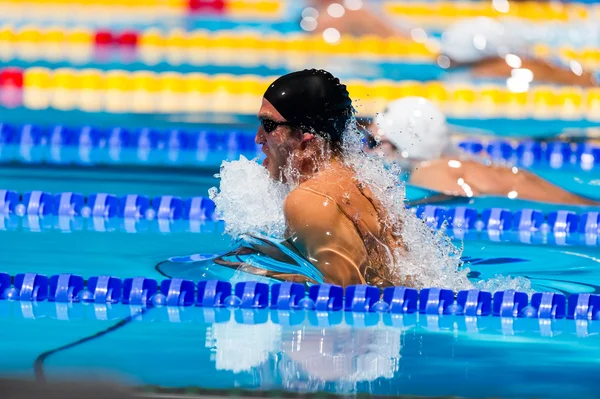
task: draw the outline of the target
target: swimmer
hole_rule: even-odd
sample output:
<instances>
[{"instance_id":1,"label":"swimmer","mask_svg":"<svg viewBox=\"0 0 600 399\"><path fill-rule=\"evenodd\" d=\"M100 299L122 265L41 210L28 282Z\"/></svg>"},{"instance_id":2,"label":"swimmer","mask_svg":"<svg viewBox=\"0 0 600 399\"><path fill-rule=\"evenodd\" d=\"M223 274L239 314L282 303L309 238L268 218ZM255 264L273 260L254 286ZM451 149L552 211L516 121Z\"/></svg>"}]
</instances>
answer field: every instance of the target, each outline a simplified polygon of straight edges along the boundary
<instances>
[{"instance_id":1,"label":"swimmer","mask_svg":"<svg viewBox=\"0 0 600 399\"><path fill-rule=\"evenodd\" d=\"M538 29L536 25L525 23L512 19L496 19L484 17L475 17L457 21L445 30L440 43L441 53L446 59L439 59L440 65L447 67L449 72L454 72L448 77L459 75L462 70L481 78L510 78L514 76L528 79L532 82L581 86L588 87L596 86L597 82L593 74L583 69L579 63L564 66L530 55L530 48L532 44L540 41L535 38ZM373 35L384 38L409 38L412 27L407 21L393 20L373 9L366 1L346 1L314 0L313 4L319 15L315 18L316 26L313 32L322 33L331 27L343 35L362 36ZM342 15L332 14L327 10L332 3L345 8ZM360 7L351 7L348 3L361 3ZM506 58L506 54L513 54L511 58Z\"/></svg>"},{"instance_id":2,"label":"swimmer","mask_svg":"<svg viewBox=\"0 0 600 399\"><path fill-rule=\"evenodd\" d=\"M284 213L287 229L288 243L319 269L327 282L344 286L355 284L367 284L382 286L408 283L404 281L394 281L389 266L394 264L394 254L406 251L397 226L393 226L386 211L367 186L359 181L353 169L346 164L342 147L342 136L353 119L354 111L346 86L328 72L314 69L296 72L280 77L266 89L258 115L260 125L255 140L266 155L263 165L273 179L286 183L293 188L284 201Z\"/></svg>"},{"instance_id":3,"label":"swimmer","mask_svg":"<svg viewBox=\"0 0 600 399\"><path fill-rule=\"evenodd\" d=\"M545 60L529 55L531 44L536 42L536 36L535 26L515 20L497 20L485 17L477 17L458 21L445 30L441 43L441 53L447 57L449 71L467 68L470 73L482 78L506 78L529 75L528 80L540 83L552 83L587 87L596 86L596 80L593 74L583 70L580 64L571 65L564 67ZM515 74L515 70L520 71Z\"/></svg>"},{"instance_id":4,"label":"swimmer","mask_svg":"<svg viewBox=\"0 0 600 399\"><path fill-rule=\"evenodd\" d=\"M408 37L410 36L403 32L397 26L384 15L379 14L369 5L367 0L348 0L344 1L320 0L314 0L312 4L319 14L315 19L316 23L315 33L322 33L327 29L334 28L342 35L362 36L369 35L375 35L381 37ZM329 12L329 7L334 4L336 8ZM343 8L343 12L338 12Z\"/></svg>"},{"instance_id":5,"label":"swimmer","mask_svg":"<svg viewBox=\"0 0 600 399\"><path fill-rule=\"evenodd\" d=\"M444 114L427 99L416 97L406 97L390 103L383 113L379 114L368 128L378 144L375 148L367 150L385 157L390 161L397 161L404 167L410 170L409 183L426 188L438 191L447 195L469 197L486 195L525 199L549 203L583 205L599 205L599 203L569 192L525 170L498 165L489 165L454 154L450 146L450 139Z\"/></svg>"}]
</instances>

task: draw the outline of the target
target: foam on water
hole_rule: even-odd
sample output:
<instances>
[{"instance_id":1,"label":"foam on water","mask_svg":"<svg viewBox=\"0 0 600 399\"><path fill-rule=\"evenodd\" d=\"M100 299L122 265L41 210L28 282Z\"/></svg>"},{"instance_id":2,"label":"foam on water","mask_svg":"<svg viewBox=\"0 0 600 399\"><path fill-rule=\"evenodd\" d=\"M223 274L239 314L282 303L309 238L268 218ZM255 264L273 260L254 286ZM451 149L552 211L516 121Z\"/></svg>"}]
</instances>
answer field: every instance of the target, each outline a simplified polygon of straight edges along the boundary
<instances>
[{"instance_id":1,"label":"foam on water","mask_svg":"<svg viewBox=\"0 0 600 399\"><path fill-rule=\"evenodd\" d=\"M283 214L283 202L290 189L287 186L270 178L266 169L253 160L249 160L242 155L239 161L224 161L221 166L221 170L219 175L220 181L220 191L213 187L209 191L209 195L216 205L217 214L225 223L225 232L235 237L247 233L257 233L279 238L283 237L285 229L285 222Z\"/></svg>"},{"instance_id":2,"label":"foam on water","mask_svg":"<svg viewBox=\"0 0 600 399\"><path fill-rule=\"evenodd\" d=\"M389 216L389 227L400 236L407 250L396 250L394 264L389 266L395 281L405 281L409 279L415 288L436 287L444 287L456 291L475 287L467 277L470 269L463 267L461 259L462 248L455 245L443 230L434 230L405 207L405 187L400 178L400 167L396 165L386 167L384 159L364 153L360 134L355 121L349 125L344 140L343 150L345 163L355 171L358 179L369 187L377 199L383 204ZM242 156L239 161L222 162L220 176L220 191L215 188L210 189L210 196L216 204L218 215L226 222L226 233L236 237L245 233L259 233L283 240L285 232L285 220L283 214L283 201L295 183L287 184L273 181L266 170L254 160L249 160ZM515 278L499 276L489 281L478 283L478 287L494 291L519 288L530 292L530 284L528 280L519 277Z\"/></svg>"}]
</instances>

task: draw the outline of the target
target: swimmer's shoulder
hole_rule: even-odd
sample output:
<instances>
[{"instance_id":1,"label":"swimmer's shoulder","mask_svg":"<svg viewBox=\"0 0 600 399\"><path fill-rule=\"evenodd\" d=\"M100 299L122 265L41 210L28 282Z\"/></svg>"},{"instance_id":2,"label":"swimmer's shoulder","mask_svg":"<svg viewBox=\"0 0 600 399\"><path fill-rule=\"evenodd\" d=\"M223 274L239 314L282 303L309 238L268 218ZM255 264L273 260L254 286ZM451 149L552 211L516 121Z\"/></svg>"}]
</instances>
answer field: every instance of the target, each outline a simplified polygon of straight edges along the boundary
<instances>
[{"instance_id":1,"label":"swimmer's shoulder","mask_svg":"<svg viewBox=\"0 0 600 399\"><path fill-rule=\"evenodd\" d=\"M344 202L344 197L357 191L357 181L354 174L350 171L344 168L329 168L320 172L308 180L297 187L296 190L313 192L315 194L330 198L339 203Z\"/></svg>"},{"instance_id":2,"label":"swimmer's shoulder","mask_svg":"<svg viewBox=\"0 0 600 399\"><path fill-rule=\"evenodd\" d=\"M322 195L319 191L315 191L304 186L299 186L288 194L283 205L284 214L287 226L290 231L297 234L304 235L302 232L309 231L318 231L331 226L335 226L344 215L340 210L337 203L327 196Z\"/></svg>"}]
</instances>

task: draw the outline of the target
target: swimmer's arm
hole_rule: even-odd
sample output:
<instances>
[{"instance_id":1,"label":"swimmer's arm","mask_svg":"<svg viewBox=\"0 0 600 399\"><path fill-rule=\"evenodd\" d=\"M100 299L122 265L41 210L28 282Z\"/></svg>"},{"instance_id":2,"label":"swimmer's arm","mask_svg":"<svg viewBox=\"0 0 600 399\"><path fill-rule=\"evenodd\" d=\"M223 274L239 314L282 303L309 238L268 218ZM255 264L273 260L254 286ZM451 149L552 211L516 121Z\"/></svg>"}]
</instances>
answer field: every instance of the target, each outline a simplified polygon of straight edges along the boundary
<instances>
[{"instance_id":1,"label":"swimmer's arm","mask_svg":"<svg viewBox=\"0 0 600 399\"><path fill-rule=\"evenodd\" d=\"M516 198L525 199L549 203L555 203L585 205L597 205L597 202L579 196L551 183L532 173L522 170L515 173L509 168L501 166L489 166L473 161L462 161L460 168L450 168L446 160L438 160L425 165L411 173L410 182L416 185L436 190L450 195L473 196L487 195L500 196L511 196L516 194Z\"/></svg>"},{"instance_id":2,"label":"swimmer's arm","mask_svg":"<svg viewBox=\"0 0 600 399\"><path fill-rule=\"evenodd\" d=\"M326 202L326 198L315 193L297 189L288 196L284 205L284 210L289 234L293 235L291 242L302 254L322 272L327 282L344 286L365 283L360 268L367 260L367 255L364 243L356 231L352 222L338 209L336 204L332 201Z\"/></svg>"}]
</instances>

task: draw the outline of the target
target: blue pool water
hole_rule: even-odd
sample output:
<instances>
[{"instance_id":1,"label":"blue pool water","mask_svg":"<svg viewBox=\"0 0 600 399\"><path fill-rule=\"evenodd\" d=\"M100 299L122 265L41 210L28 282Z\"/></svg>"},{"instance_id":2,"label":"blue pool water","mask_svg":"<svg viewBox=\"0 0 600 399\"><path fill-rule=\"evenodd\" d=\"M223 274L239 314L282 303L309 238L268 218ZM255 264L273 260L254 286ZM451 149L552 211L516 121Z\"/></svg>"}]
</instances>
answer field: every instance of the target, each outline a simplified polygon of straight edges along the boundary
<instances>
[{"instance_id":1,"label":"blue pool water","mask_svg":"<svg viewBox=\"0 0 600 399\"><path fill-rule=\"evenodd\" d=\"M592 397L595 391L593 373L597 366L600 326L597 321L554 320L412 314L397 315L338 312L291 311L195 308L143 308L125 305L38 303L0 301L0 317L8 327L2 331L0 373L31 378L97 378L109 376L127 384L178 387L273 389L351 393L483 396L491 392L500 397ZM198 253L224 253L232 246L219 223L208 222L195 229L186 221L169 222L166 227L153 220L129 233L121 220L105 221L104 228L93 225L91 219L80 229L74 222L66 231L48 217L42 224L23 218L12 230L0 232L2 270L12 275L25 271L44 274L73 273L87 278L94 275L111 275L123 278L141 276L162 280L154 265L170 257ZM217 170L214 166L205 170L143 166L104 166L84 167L11 164L0 170L3 187L21 192L40 190L51 192L76 191L84 194L107 192L119 195L134 193L151 196L174 195L185 197L206 195L208 188L219 182L211 175ZM512 241L496 242L482 234L478 239L464 239L464 254L473 282L500 274L530 278L535 290L565 293L600 293L600 254L597 247L584 245L558 246L551 242L534 245ZM228 272L215 266L214 275L226 277ZM497 205L501 199L487 199L484 206Z\"/></svg>"},{"instance_id":2,"label":"blue pool water","mask_svg":"<svg viewBox=\"0 0 600 399\"><path fill-rule=\"evenodd\" d=\"M600 320L544 319L540 318L393 313L198 307L148 307L120 304L0 300L0 375L42 380L110 378L129 385L175 388L278 390L354 394L528 398L599 397L596 379L600 356ZM196 254L224 254L234 245L221 222L178 219L99 217L20 216L0 214L0 271L14 276L26 272L51 276L64 272L88 278L103 275L123 279L141 276L159 281L167 277L229 279L234 272L216 265L168 261ZM53 194L73 192L88 196L96 194L191 197L206 196L209 188L218 185L217 174L221 160L260 156L260 151L250 145L194 150L184 150L121 148L117 153L106 148L83 151L77 147L51 148L40 143L30 147L0 142L0 190L11 190L21 194L37 190ZM463 246L463 259L474 284L499 275L528 278L534 291L564 294L600 294L600 233L533 233L511 229L503 232L483 230L466 234L449 229L456 245ZM257 127L254 115L171 115L88 113L77 111L0 109L0 123L33 124L41 128L62 124L73 127L181 129L188 132L208 132L227 137L234 131L247 142ZM289 72L289 63L239 66L206 61L206 65L171 65L165 61L152 65L122 52L103 58L95 56L76 66L65 60L19 59L0 61L0 67L62 67L242 74L277 75ZM481 133L498 138L555 138L564 131L597 127L597 121L484 119L472 117L448 119L454 130ZM327 66L343 79L452 80L452 75L433 63L368 61L352 58L331 60ZM298 11L290 8L279 21L232 21L224 19L186 18L179 20L116 22L111 29L180 26L185 29L252 29L293 33L298 31ZM600 200L600 166L584 171L577 164L552 168L542 162L531 166L531 170L554 183L579 194ZM563 209L582 214L599 208L544 204L518 199L486 197L471 199L454 198L438 204L445 207L468 206L480 213L489 208L536 209L546 214ZM406 198L412 202L439 194L409 185ZM248 273L240 278L257 279Z\"/></svg>"}]
</instances>

